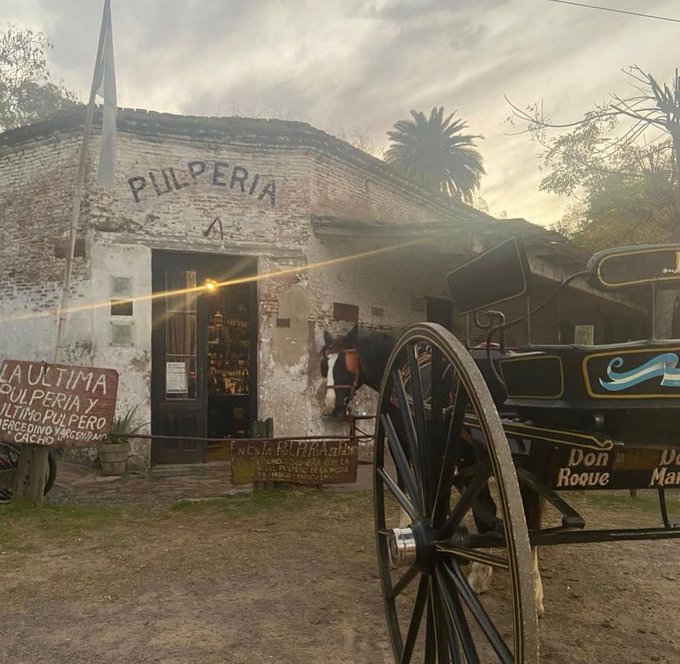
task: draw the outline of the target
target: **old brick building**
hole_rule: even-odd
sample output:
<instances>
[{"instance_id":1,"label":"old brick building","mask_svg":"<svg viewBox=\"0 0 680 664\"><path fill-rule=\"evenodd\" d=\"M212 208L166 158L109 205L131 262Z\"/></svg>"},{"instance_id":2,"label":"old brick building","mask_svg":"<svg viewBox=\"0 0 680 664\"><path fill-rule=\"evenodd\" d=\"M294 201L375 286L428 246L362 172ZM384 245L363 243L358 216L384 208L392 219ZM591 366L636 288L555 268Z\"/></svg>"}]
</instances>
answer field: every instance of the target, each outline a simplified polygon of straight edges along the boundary
<instances>
[{"instance_id":1,"label":"old brick building","mask_svg":"<svg viewBox=\"0 0 680 664\"><path fill-rule=\"evenodd\" d=\"M336 427L321 418L319 405L323 394L317 359L324 328L342 327L357 319L364 326L396 330L419 319L446 317L444 274L455 265L513 233L522 231L544 290L585 258L559 236L520 220L498 220L459 203L423 191L394 174L384 163L305 123L229 118L185 117L139 111L119 111L116 189L101 190L93 176L98 137L94 137L79 227L67 337L67 363L116 368L120 373L119 412L137 404L141 419L152 422L153 433L191 437L247 435L251 420L274 417L277 435L304 435ZM0 134L0 277L2 325L0 357L47 360L52 359L69 221L82 127L81 113L65 113L52 120ZM629 334L604 322L610 301L600 299L582 289L578 306L563 299L560 311L543 311L544 326L538 325L539 340L550 341L561 320L594 325L596 341ZM136 442L130 465L206 460L207 448L202 442Z\"/></svg>"}]
</instances>

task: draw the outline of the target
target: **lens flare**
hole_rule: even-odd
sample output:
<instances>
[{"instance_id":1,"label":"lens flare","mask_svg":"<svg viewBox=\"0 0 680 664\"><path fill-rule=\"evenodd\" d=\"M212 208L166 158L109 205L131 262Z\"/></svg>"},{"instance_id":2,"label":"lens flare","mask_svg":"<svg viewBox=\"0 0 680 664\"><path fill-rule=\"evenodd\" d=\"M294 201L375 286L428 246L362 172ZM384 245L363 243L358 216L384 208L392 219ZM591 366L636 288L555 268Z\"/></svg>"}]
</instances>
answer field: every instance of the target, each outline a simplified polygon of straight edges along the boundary
<instances>
[{"instance_id":1,"label":"lens flare","mask_svg":"<svg viewBox=\"0 0 680 664\"><path fill-rule=\"evenodd\" d=\"M194 293L213 292L218 288L223 288L235 285L263 281L293 274L298 274L345 263L364 259L387 253L432 240L434 236L426 236L397 244L308 264L296 266L273 272L246 276L222 281L208 279L202 284L189 288L151 293L126 299L126 302L144 302L174 296ZM57 307L40 312L34 312L6 317L0 321L4 323L58 316L60 312ZM110 308L112 300L108 299L104 301L68 307L64 312L68 314Z\"/></svg>"}]
</instances>

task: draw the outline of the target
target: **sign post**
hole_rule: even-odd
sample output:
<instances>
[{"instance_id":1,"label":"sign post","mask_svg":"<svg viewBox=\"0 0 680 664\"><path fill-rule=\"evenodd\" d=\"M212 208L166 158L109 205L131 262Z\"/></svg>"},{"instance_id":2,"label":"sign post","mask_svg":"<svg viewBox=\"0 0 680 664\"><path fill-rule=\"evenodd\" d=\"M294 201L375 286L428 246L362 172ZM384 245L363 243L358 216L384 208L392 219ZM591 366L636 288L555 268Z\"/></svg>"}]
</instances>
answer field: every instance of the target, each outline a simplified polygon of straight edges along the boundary
<instances>
[{"instance_id":1,"label":"sign post","mask_svg":"<svg viewBox=\"0 0 680 664\"><path fill-rule=\"evenodd\" d=\"M286 438L262 439L238 439L231 442L232 483L236 485L253 482L277 482L314 485L346 483L356 482L358 454L358 441L354 439L337 439L317 437L296 439Z\"/></svg>"},{"instance_id":2,"label":"sign post","mask_svg":"<svg viewBox=\"0 0 680 664\"><path fill-rule=\"evenodd\" d=\"M118 374L116 370L6 359L0 368L0 437L11 443L31 446L34 454L22 454L18 465L14 489L14 501L27 500L36 505L41 506L48 455L50 447L87 447L95 445L107 436L115 410L118 382Z\"/></svg>"}]
</instances>

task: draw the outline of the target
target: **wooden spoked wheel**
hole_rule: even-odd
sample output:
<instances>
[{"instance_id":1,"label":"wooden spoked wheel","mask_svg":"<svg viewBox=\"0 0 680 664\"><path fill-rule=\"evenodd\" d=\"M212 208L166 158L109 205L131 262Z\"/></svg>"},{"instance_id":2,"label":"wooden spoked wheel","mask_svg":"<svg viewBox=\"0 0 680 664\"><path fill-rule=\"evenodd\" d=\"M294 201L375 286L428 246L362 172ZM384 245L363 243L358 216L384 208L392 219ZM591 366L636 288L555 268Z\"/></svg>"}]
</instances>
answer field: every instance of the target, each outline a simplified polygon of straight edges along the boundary
<instances>
[{"instance_id":1,"label":"wooden spoked wheel","mask_svg":"<svg viewBox=\"0 0 680 664\"><path fill-rule=\"evenodd\" d=\"M535 664L538 660L538 629L529 541L515 469L499 416L482 375L463 345L446 329L436 324L422 323L409 327L396 344L385 371L376 417L374 474L375 520L379 569L390 639L397 663L453 664ZM492 587L484 594L475 594L467 578L474 563L484 563L493 569Z\"/></svg>"}]
</instances>

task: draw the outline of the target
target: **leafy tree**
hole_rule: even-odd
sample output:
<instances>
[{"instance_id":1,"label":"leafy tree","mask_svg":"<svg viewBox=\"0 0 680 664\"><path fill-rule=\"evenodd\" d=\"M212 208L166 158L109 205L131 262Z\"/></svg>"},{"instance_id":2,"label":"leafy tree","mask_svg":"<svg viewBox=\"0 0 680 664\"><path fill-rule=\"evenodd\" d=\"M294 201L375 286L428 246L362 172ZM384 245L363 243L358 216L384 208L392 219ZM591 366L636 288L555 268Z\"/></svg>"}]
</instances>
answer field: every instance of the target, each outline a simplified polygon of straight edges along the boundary
<instances>
[{"instance_id":1,"label":"leafy tree","mask_svg":"<svg viewBox=\"0 0 680 664\"><path fill-rule=\"evenodd\" d=\"M542 181L539 189L574 198L576 202L559 225L562 230L591 249L623 243L671 240L680 242L680 188L678 176L678 159L680 155L680 77L677 70L670 84L660 84L654 77L635 66L624 71L633 81L637 93L625 99L613 94L607 103L597 106L580 120L565 124L553 123L543 112L542 104L534 104L522 110L510 102L513 112L511 123L519 122L544 149L542 156L543 167L549 171ZM551 138L551 129L569 129L567 133Z\"/></svg>"},{"instance_id":2,"label":"leafy tree","mask_svg":"<svg viewBox=\"0 0 680 664\"><path fill-rule=\"evenodd\" d=\"M74 94L66 89L64 85L51 82L46 60L45 54L53 45L51 41L44 33L21 29L10 25L4 32L0 32L0 131L16 127L43 119L56 111L76 105L77 101Z\"/></svg>"},{"instance_id":3,"label":"leafy tree","mask_svg":"<svg viewBox=\"0 0 680 664\"><path fill-rule=\"evenodd\" d=\"M421 111L410 111L413 120L401 120L394 125L394 130L387 133L392 142L385 153L385 160L411 179L425 187L471 203L475 192L479 187L481 175L485 174L481 155L475 148L475 140L484 137L462 133L467 127L467 123L460 119L453 120L455 112L444 118L444 107L436 107L431 110L429 118Z\"/></svg>"},{"instance_id":4,"label":"leafy tree","mask_svg":"<svg viewBox=\"0 0 680 664\"><path fill-rule=\"evenodd\" d=\"M672 166L666 146L662 144L657 146L629 146L610 158L606 168L593 169L583 177L580 195L574 195L575 200L561 221L553 227L567 236L576 243L593 252L612 246L670 241L673 206ZM574 174L566 169L554 171L544 179L545 189L557 193L557 181L563 186Z\"/></svg>"},{"instance_id":5,"label":"leafy tree","mask_svg":"<svg viewBox=\"0 0 680 664\"><path fill-rule=\"evenodd\" d=\"M680 242L680 75L677 69L670 83L660 83L651 75L634 66L623 71L631 78L636 92L626 99L615 95L576 122L558 125L544 115L541 103L522 109L509 102L513 110L510 122L519 122L543 147L543 165L551 171L541 182L541 189L573 197L577 202L558 226L575 240L592 250L614 245L669 241ZM660 293L656 312L658 334L670 336L680 336L680 307L674 291ZM551 139L549 132L556 129L569 129L566 133Z\"/></svg>"}]
</instances>

